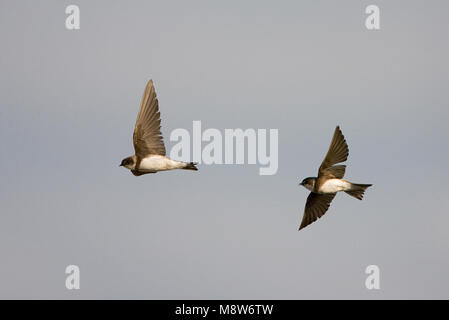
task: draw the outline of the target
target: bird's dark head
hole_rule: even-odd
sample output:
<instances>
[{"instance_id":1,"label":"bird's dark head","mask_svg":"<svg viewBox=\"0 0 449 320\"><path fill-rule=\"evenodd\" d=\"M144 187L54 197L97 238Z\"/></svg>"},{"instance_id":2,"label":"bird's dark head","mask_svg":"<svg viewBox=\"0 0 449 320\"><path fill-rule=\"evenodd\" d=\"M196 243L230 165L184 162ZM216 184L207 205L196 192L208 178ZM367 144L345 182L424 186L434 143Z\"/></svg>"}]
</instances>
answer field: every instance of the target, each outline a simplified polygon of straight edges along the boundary
<instances>
[{"instance_id":1,"label":"bird's dark head","mask_svg":"<svg viewBox=\"0 0 449 320\"><path fill-rule=\"evenodd\" d=\"M312 191L315 185L316 179L315 177L308 177L304 179L303 180L300 184L300 185L304 187L310 191Z\"/></svg>"},{"instance_id":2,"label":"bird's dark head","mask_svg":"<svg viewBox=\"0 0 449 320\"><path fill-rule=\"evenodd\" d=\"M135 160L134 156L130 156L132 157L128 157L124 159L123 159L120 165L121 166L123 166L129 169L134 169L135 164Z\"/></svg>"}]
</instances>

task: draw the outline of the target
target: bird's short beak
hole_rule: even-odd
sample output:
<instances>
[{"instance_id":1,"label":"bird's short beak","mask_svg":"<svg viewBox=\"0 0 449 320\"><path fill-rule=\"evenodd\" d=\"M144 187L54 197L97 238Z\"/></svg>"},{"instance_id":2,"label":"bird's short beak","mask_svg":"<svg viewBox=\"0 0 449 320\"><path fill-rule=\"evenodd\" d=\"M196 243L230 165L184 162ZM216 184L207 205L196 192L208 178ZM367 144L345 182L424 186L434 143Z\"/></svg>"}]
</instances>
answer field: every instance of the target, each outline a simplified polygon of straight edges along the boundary
<instances>
[{"instance_id":1,"label":"bird's short beak","mask_svg":"<svg viewBox=\"0 0 449 320\"><path fill-rule=\"evenodd\" d=\"M119 167L124 165L120 164Z\"/></svg>"}]
</instances>

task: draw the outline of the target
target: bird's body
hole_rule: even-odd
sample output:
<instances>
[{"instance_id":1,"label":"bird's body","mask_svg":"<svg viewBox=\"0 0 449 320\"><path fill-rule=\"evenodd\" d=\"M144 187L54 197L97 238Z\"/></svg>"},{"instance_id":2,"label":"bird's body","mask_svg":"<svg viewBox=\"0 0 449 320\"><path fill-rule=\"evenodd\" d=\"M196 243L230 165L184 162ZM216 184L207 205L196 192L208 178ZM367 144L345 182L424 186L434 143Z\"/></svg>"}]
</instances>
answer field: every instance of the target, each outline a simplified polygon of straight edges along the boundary
<instances>
[{"instance_id":1,"label":"bird's body","mask_svg":"<svg viewBox=\"0 0 449 320\"><path fill-rule=\"evenodd\" d=\"M324 178L326 179L318 179L318 182L314 191L312 191L319 194L334 193L341 191L347 191L351 189L351 184L349 181L342 179L338 179L334 178L328 179Z\"/></svg>"},{"instance_id":2,"label":"bird's body","mask_svg":"<svg viewBox=\"0 0 449 320\"><path fill-rule=\"evenodd\" d=\"M187 169L190 165L190 163L183 162L181 161L173 160L165 156L155 155L150 155L142 159L137 167L137 157L133 156L136 160L124 165L123 166L130 170L133 170L144 173L154 173L160 171L164 171L178 169Z\"/></svg>"},{"instance_id":3,"label":"bird's body","mask_svg":"<svg viewBox=\"0 0 449 320\"><path fill-rule=\"evenodd\" d=\"M141 160L140 166L139 170L146 171L146 170L151 171L162 171L178 169L185 169L189 164L181 161L173 160L169 158L164 156L155 155L151 155Z\"/></svg>"},{"instance_id":4,"label":"bird's body","mask_svg":"<svg viewBox=\"0 0 449 320\"><path fill-rule=\"evenodd\" d=\"M337 164L346 161L349 153L348 147L340 128L337 126L327 154L319 169L317 177L309 177L304 179L300 184L310 191L306 204L302 222L301 221L300 230L312 223L325 214L331 203L337 193L343 191L357 199L362 200L365 190L372 184L361 184L353 183L343 179L346 169L346 165L335 165Z\"/></svg>"},{"instance_id":5,"label":"bird's body","mask_svg":"<svg viewBox=\"0 0 449 320\"><path fill-rule=\"evenodd\" d=\"M130 170L136 176L163 171L179 169L193 170L197 170L196 163L173 160L167 157L162 135L160 130L161 126L160 114L156 95L152 80L150 80L147 85L143 96L141 105L137 119L133 136L135 155L123 159L120 165Z\"/></svg>"}]
</instances>

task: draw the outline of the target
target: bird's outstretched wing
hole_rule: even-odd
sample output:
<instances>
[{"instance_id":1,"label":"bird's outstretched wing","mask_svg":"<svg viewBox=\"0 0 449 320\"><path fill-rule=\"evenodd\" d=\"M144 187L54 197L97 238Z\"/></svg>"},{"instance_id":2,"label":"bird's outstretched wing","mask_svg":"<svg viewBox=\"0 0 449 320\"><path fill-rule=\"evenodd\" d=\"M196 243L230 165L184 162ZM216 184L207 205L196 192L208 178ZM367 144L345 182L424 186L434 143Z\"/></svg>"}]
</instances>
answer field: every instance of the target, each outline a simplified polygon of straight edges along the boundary
<instances>
[{"instance_id":1,"label":"bird's outstretched wing","mask_svg":"<svg viewBox=\"0 0 449 320\"><path fill-rule=\"evenodd\" d=\"M152 80L150 80L147 85L143 95L140 109L137 118L134 131L133 138L134 147L137 158L143 158L151 154L160 155L165 156L166 152L161 131L161 123L158 102Z\"/></svg>"},{"instance_id":2,"label":"bird's outstretched wing","mask_svg":"<svg viewBox=\"0 0 449 320\"><path fill-rule=\"evenodd\" d=\"M319 194L311 192L308 197L306 203L303 218L299 230L300 230L312 223L325 214L329 207L332 201L336 194L335 193L325 194Z\"/></svg>"},{"instance_id":3,"label":"bird's outstretched wing","mask_svg":"<svg viewBox=\"0 0 449 320\"><path fill-rule=\"evenodd\" d=\"M348 146L339 126L337 126L334 133L329 149L320 167L318 172L318 176L324 176L333 177L342 179L345 173L345 165L340 165L334 166L335 164L346 161L348 157L349 151Z\"/></svg>"}]
</instances>

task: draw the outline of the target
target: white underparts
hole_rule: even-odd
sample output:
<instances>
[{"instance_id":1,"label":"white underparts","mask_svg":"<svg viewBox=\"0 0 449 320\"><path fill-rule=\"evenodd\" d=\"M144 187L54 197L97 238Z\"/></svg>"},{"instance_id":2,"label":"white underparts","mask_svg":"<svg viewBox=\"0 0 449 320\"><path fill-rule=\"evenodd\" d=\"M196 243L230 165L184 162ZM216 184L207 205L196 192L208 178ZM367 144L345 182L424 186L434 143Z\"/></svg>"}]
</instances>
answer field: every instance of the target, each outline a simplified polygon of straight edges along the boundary
<instances>
[{"instance_id":1,"label":"white underparts","mask_svg":"<svg viewBox=\"0 0 449 320\"><path fill-rule=\"evenodd\" d=\"M158 155L151 155L141 160L140 165L138 171L161 171L177 169L181 169L185 167L186 163L179 161L173 160L167 157Z\"/></svg>"},{"instance_id":2,"label":"white underparts","mask_svg":"<svg viewBox=\"0 0 449 320\"><path fill-rule=\"evenodd\" d=\"M318 191L321 193L335 193L341 191L347 191L351 189L351 183L348 181L341 179L329 179L321 185L320 189Z\"/></svg>"}]
</instances>

